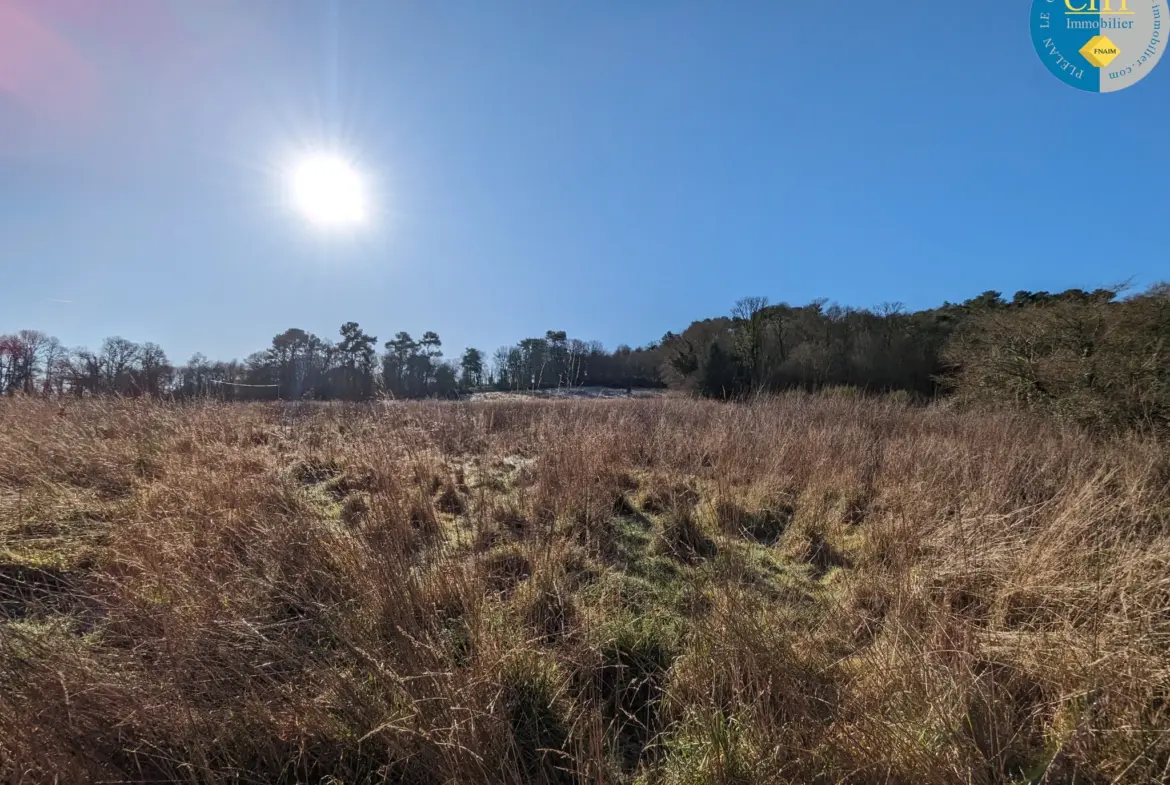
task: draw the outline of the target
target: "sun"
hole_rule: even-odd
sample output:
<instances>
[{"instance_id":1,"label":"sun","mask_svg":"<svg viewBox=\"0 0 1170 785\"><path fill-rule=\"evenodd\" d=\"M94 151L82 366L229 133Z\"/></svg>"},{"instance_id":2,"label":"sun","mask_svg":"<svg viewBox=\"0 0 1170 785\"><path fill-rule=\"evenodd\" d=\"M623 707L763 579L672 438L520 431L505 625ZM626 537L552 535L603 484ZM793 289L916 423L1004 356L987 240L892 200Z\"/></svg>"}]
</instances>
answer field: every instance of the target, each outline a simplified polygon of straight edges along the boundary
<instances>
[{"instance_id":1,"label":"sun","mask_svg":"<svg viewBox=\"0 0 1170 785\"><path fill-rule=\"evenodd\" d=\"M363 223L367 216L367 209L364 185L360 176L348 162L338 156L319 154L304 159L293 169L291 186L293 204L302 215L314 224L326 227L352 226Z\"/></svg>"}]
</instances>

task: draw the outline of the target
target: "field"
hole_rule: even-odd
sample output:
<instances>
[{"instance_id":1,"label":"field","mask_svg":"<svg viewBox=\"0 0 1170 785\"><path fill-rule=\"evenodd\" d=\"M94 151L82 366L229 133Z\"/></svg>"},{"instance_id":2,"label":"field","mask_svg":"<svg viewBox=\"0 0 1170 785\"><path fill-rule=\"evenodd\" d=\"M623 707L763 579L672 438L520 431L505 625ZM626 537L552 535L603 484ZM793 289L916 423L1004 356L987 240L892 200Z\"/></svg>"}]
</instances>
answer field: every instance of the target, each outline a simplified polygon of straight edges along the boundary
<instances>
[{"instance_id":1,"label":"field","mask_svg":"<svg viewBox=\"0 0 1170 785\"><path fill-rule=\"evenodd\" d=\"M128 400L0 400L0 782L393 783L1152 783L1170 778L1170 465L1166 444L1135 438L1098 438L1017 415L976 413L840 394L725 404L680 398L452 403L171 405Z\"/></svg>"}]
</instances>

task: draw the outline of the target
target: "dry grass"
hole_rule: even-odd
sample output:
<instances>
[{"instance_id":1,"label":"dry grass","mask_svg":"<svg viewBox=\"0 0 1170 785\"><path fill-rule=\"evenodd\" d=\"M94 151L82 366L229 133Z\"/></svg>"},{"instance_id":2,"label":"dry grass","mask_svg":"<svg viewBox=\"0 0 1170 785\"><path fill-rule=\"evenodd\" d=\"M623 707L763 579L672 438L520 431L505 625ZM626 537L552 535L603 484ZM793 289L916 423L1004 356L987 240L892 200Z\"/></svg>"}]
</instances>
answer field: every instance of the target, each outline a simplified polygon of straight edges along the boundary
<instances>
[{"instance_id":1,"label":"dry grass","mask_svg":"<svg viewBox=\"0 0 1170 785\"><path fill-rule=\"evenodd\" d=\"M1170 464L1164 444L1137 440L1102 441L1010 415L981 416L872 400L794 396L745 406L678 400L371 405L164 405L135 402L0 401L0 782L292 782L871 783L1167 782L1170 760Z\"/></svg>"}]
</instances>

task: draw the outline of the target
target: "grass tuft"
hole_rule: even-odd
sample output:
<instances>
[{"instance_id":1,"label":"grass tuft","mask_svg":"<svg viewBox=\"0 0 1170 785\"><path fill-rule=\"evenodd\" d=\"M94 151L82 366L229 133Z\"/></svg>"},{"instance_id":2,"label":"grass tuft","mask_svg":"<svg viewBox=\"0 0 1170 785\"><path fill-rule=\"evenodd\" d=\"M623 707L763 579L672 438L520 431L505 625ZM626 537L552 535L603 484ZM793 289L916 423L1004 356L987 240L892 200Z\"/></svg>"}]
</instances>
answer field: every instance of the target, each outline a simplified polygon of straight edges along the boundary
<instances>
[{"instance_id":1,"label":"grass tuft","mask_svg":"<svg viewBox=\"0 0 1170 785\"><path fill-rule=\"evenodd\" d=\"M291 405L0 399L0 782L429 782L673 784L742 783L1153 783L1170 777L1170 451L1157 436L1109 437L1026 418L834 392L726 404L688 399Z\"/></svg>"}]
</instances>

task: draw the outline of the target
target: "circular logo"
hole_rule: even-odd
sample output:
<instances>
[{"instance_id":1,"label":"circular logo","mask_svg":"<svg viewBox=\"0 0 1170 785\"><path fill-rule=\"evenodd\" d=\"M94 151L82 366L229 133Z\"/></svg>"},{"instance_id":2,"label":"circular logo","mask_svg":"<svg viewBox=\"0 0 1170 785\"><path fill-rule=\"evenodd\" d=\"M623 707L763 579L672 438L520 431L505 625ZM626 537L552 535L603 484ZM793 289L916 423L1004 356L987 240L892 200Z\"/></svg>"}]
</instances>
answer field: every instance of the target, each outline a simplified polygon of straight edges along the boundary
<instances>
[{"instance_id":1,"label":"circular logo","mask_svg":"<svg viewBox=\"0 0 1170 785\"><path fill-rule=\"evenodd\" d=\"M1131 86L1147 76L1158 62L1166 45L1170 21L1169 0L1033 0L1031 19L1031 34L1036 51L1050 72L1067 85L1090 92L1115 92Z\"/></svg>"}]
</instances>

